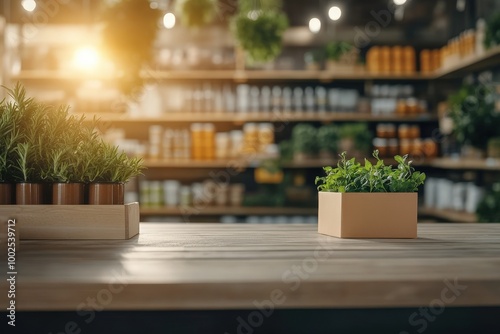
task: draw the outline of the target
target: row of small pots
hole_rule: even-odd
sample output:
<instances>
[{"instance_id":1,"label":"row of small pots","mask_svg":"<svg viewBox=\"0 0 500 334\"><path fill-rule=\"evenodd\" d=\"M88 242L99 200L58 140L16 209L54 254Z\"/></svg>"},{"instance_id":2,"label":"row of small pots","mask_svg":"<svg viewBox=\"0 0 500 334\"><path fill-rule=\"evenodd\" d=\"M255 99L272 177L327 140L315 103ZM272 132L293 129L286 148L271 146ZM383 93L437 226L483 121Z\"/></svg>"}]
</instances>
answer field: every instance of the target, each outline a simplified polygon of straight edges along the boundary
<instances>
[{"instance_id":1,"label":"row of small pots","mask_svg":"<svg viewBox=\"0 0 500 334\"><path fill-rule=\"evenodd\" d=\"M88 184L80 183L56 183L52 184L44 183L0 183L0 204L35 205L41 204L72 205L88 204L95 205L119 205L124 204L124 183L92 183Z\"/></svg>"}]
</instances>

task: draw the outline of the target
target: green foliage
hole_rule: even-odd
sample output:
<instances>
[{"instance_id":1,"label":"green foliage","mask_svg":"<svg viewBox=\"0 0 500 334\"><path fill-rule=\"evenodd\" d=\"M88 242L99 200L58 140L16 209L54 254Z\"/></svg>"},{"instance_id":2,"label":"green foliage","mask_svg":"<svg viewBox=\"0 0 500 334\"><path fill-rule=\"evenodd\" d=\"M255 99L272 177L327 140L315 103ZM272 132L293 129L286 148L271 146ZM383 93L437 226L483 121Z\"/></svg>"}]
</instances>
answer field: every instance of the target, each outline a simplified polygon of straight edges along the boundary
<instances>
[{"instance_id":1,"label":"green foliage","mask_svg":"<svg viewBox=\"0 0 500 334\"><path fill-rule=\"evenodd\" d=\"M287 140L284 140L280 142L279 145L280 156L282 160L287 161L291 160L293 157L293 145L291 141Z\"/></svg>"},{"instance_id":2,"label":"green foliage","mask_svg":"<svg viewBox=\"0 0 500 334\"><path fill-rule=\"evenodd\" d=\"M343 55L351 51L354 47L352 44L345 42L342 41L338 42L332 42L328 43L325 49L327 58L331 60L335 60L336 61L340 60Z\"/></svg>"},{"instance_id":3,"label":"green foliage","mask_svg":"<svg viewBox=\"0 0 500 334\"><path fill-rule=\"evenodd\" d=\"M356 149L362 152L368 152L371 147L372 135L366 123L346 123L339 128L339 135L341 139L353 139Z\"/></svg>"},{"instance_id":4,"label":"green foliage","mask_svg":"<svg viewBox=\"0 0 500 334\"><path fill-rule=\"evenodd\" d=\"M487 22L486 29L484 44L487 48L490 48L495 46L500 45L500 12L496 12L498 13L493 14Z\"/></svg>"},{"instance_id":5,"label":"green foliage","mask_svg":"<svg viewBox=\"0 0 500 334\"><path fill-rule=\"evenodd\" d=\"M217 13L217 0L177 0L176 5L177 12L180 13L181 23L186 26L192 28L198 28L211 23L214 19Z\"/></svg>"},{"instance_id":6,"label":"green foliage","mask_svg":"<svg viewBox=\"0 0 500 334\"><path fill-rule=\"evenodd\" d=\"M320 127L317 134L317 140L319 149L325 151L333 153L333 152L337 152L338 147L339 133L339 128L334 125L330 124L326 125Z\"/></svg>"},{"instance_id":7,"label":"green foliage","mask_svg":"<svg viewBox=\"0 0 500 334\"><path fill-rule=\"evenodd\" d=\"M97 179L102 182L125 182L133 176L140 174L142 161L136 158L129 158L117 148L102 141L96 128L96 118L91 126L84 123L84 117L79 118L69 114L68 106L54 107L38 102L31 98L27 98L24 88L19 84L13 89L7 89L13 101L11 102L1 101L0 107L0 181L33 182L90 182Z\"/></svg>"},{"instance_id":8,"label":"green foliage","mask_svg":"<svg viewBox=\"0 0 500 334\"><path fill-rule=\"evenodd\" d=\"M476 212L479 222L500 222L500 183L494 183L490 192L489 190L478 205Z\"/></svg>"},{"instance_id":9,"label":"green foliage","mask_svg":"<svg viewBox=\"0 0 500 334\"><path fill-rule=\"evenodd\" d=\"M292 143L294 152L309 153L316 153L318 148L317 141L317 131L315 127L310 124L304 123L302 124L298 124L293 128L292 133Z\"/></svg>"},{"instance_id":10,"label":"green foliage","mask_svg":"<svg viewBox=\"0 0 500 334\"><path fill-rule=\"evenodd\" d=\"M260 7L256 7L256 1L247 0L241 3L239 12L234 19L233 24L233 30L235 37L240 45L246 53L250 61L259 62L268 62L274 59L281 53L283 32L288 28L289 23L286 15L280 11L278 6L275 6L276 2L262 2Z\"/></svg>"},{"instance_id":11,"label":"green foliage","mask_svg":"<svg viewBox=\"0 0 500 334\"><path fill-rule=\"evenodd\" d=\"M411 161L407 161L408 156L395 156L394 158L398 164L395 168L391 166L386 166L383 161L378 156L378 150L374 150L373 155L377 162L373 163L366 159L363 166L353 158L348 160L344 151L340 156L341 158L336 168L328 167L323 168L326 174L324 177L316 177L315 183L319 184L318 191L339 192L413 192L417 191L419 186L423 184L425 180L425 174L414 170L411 165Z\"/></svg>"},{"instance_id":12,"label":"green foliage","mask_svg":"<svg viewBox=\"0 0 500 334\"><path fill-rule=\"evenodd\" d=\"M495 102L493 89L484 85L478 85L476 86L464 86L455 94L450 96L448 101L450 106L450 115L454 124L454 133L458 142L462 144L469 144L480 149L485 149L490 138L500 136L500 113L495 111Z\"/></svg>"},{"instance_id":13,"label":"green foliage","mask_svg":"<svg viewBox=\"0 0 500 334\"><path fill-rule=\"evenodd\" d=\"M109 58L113 60L117 68L118 78L117 82L121 91L125 94L131 96L137 94L144 83L144 79L139 75L143 65L151 59L154 42L156 38L158 21L160 18L160 11L150 8L149 1L137 0L121 0L112 6L106 9L103 15L102 45L104 46Z\"/></svg>"}]
</instances>

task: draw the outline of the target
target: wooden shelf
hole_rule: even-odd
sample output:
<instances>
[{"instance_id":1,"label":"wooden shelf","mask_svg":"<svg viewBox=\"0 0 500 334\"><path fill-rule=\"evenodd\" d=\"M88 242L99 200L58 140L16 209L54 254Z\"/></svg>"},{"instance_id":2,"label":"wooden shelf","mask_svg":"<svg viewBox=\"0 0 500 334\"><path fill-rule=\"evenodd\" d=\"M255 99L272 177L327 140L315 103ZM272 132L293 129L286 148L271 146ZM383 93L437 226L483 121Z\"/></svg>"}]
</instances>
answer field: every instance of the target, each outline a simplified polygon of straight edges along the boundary
<instances>
[{"instance_id":1,"label":"wooden shelf","mask_svg":"<svg viewBox=\"0 0 500 334\"><path fill-rule=\"evenodd\" d=\"M96 115L102 122L123 123L161 123L184 122L188 123L199 122L234 123L255 122L273 122L277 123L286 122L309 122L314 121L319 122L352 121L379 122L432 122L437 120L437 116L433 114L400 115L396 114L388 115L376 115L367 113L351 112L303 112L284 111L282 112L248 112L244 113L240 112L227 113L221 112L194 113L168 112L158 117L138 117L121 114L105 113ZM88 114L87 119L92 121L93 115Z\"/></svg>"},{"instance_id":2,"label":"wooden shelf","mask_svg":"<svg viewBox=\"0 0 500 334\"><path fill-rule=\"evenodd\" d=\"M199 208L191 207L184 208L178 207L147 207L143 206L140 210L141 216L180 216L187 215L208 216L231 215L317 215L317 208L278 207L253 207L231 206L208 206Z\"/></svg>"},{"instance_id":3,"label":"wooden shelf","mask_svg":"<svg viewBox=\"0 0 500 334\"><path fill-rule=\"evenodd\" d=\"M434 75L417 73L413 74L403 74L399 75L391 74L370 73L365 71L356 73L356 72L337 73L324 70L220 70L173 70L169 71L143 71L142 76L143 78L155 81L180 80L228 80L238 82L245 82L253 80L293 80L297 81L312 80L323 82L329 82L337 80L349 81L362 80L395 80L414 81L431 79ZM73 80L89 79L108 80L117 78L111 74L107 75L96 74L90 75L83 73L75 73L70 71L50 70L24 70L18 74L12 75L11 80Z\"/></svg>"},{"instance_id":4,"label":"wooden shelf","mask_svg":"<svg viewBox=\"0 0 500 334\"><path fill-rule=\"evenodd\" d=\"M446 220L451 222L472 223L477 222L477 218L475 214L446 209L447 210L439 209L422 207L418 209L419 216L429 216L437 218Z\"/></svg>"},{"instance_id":5,"label":"wooden shelf","mask_svg":"<svg viewBox=\"0 0 500 334\"><path fill-rule=\"evenodd\" d=\"M456 75L460 75L467 71L481 70L500 63L500 47L496 47L486 51L481 56L471 56L451 66L439 70L433 73L395 74L372 73L365 71L340 73L326 70L186 70L152 71L144 70L142 76L147 79L160 81L165 80L229 80L237 82L245 82L251 80L314 80L322 82L329 82L337 80L347 81L366 80L395 80L410 81L429 80L452 77ZM50 70L25 70L20 73L11 76L11 80L76 80L87 79L110 80L116 78L111 74L96 74L76 73L72 71Z\"/></svg>"},{"instance_id":6,"label":"wooden shelf","mask_svg":"<svg viewBox=\"0 0 500 334\"><path fill-rule=\"evenodd\" d=\"M424 166L428 166L436 168L452 170L473 170L496 171L500 171L500 159L479 159L481 160L446 158L437 158L430 160L418 164Z\"/></svg>"},{"instance_id":7,"label":"wooden shelf","mask_svg":"<svg viewBox=\"0 0 500 334\"><path fill-rule=\"evenodd\" d=\"M254 168L259 166L262 160L247 160L244 156L238 158L219 160L192 160L188 159L184 160L158 160L144 159L144 166L150 169L159 168ZM338 160L336 159L322 159L316 158L302 161L291 161L282 163L282 167L290 169L299 168L320 168L326 166L333 166L337 164ZM393 158L382 158L386 164L396 164ZM375 158L369 158L370 161L375 162ZM362 163L364 161L357 159Z\"/></svg>"},{"instance_id":8,"label":"wooden shelf","mask_svg":"<svg viewBox=\"0 0 500 334\"><path fill-rule=\"evenodd\" d=\"M499 47L495 47L485 51L482 55L474 55L467 58L463 59L458 63L439 70L433 74L432 78L435 79L446 78L450 78L458 75L462 75L466 72L484 70L492 66L500 64L500 45Z\"/></svg>"}]
</instances>

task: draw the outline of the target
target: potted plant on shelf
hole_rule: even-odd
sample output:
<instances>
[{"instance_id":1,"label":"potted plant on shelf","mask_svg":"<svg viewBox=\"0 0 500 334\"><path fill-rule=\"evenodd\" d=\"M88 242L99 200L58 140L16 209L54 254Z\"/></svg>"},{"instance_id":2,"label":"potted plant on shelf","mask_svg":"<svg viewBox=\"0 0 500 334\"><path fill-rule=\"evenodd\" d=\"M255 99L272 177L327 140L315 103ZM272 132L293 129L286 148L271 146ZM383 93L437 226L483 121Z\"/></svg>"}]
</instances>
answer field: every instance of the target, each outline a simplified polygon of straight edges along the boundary
<instances>
[{"instance_id":1,"label":"potted plant on shelf","mask_svg":"<svg viewBox=\"0 0 500 334\"><path fill-rule=\"evenodd\" d=\"M500 45L500 12L499 14L498 12L493 14L487 22L486 27L486 32L484 38L484 44L487 48L491 48Z\"/></svg>"},{"instance_id":2,"label":"potted plant on shelf","mask_svg":"<svg viewBox=\"0 0 500 334\"><path fill-rule=\"evenodd\" d=\"M217 0L178 0L176 3L176 7L177 11L180 15L181 23L186 26L192 28L199 28L212 22L216 16L218 11Z\"/></svg>"},{"instance_id":3,"label":"potted plant on shelf","mask_svg":"<svg viewBox=\"0 0 500 334\"><path fill-rule=\"evenodd\" d=\"M359 68L357 66L359 58L359 50L351 44L347 42L339 41L340 42L334 41L327 44L325 50L327 60L326 63L326 68L328 71L341 72L351 72Z\"/></svg>"},{"instance_id":4,"label":"potted plant on shelf","mask_svg":"<svg viewBox=\"0 0 500 334\"><path fill-rule=\"evenodd\" d=\"M450 115L453 121L453 131L458 143L462 145L462 154L466 157L473 157L475 158L484 156L489 138L500 136L500 113L496 112L495 107L494 88L484 85L473 86L465 85L455 94L451 95L449 99Z\"/></svg>"},{"instance_id":5,"label":"potted plant on shelf","mask_svg":"<svg viewBox=\"0 0 500 334\"><path fill-rule=\"evenodd\" d=\"M416 192L425 180L425 174L415 171L407 157L395 156L394 158L398 164L396 167L386 166L378 156L378 151L374 151L373 155L377 162L373 164L365 158L364 167L353 158L348 160L345 151L341 155L336 168L330 167L324 167L326 176L316 178L315 184L319 184L318 232L332 236L343 238L417 238L417 211L418 197Z\"/></svg>"},{"instance_id":6,"label":"potted plant on shelf","mask_svg":"<svg viewBox=\"0 0 500 334\"><path fill-rule=\"evenodd\" d=\"M292 131L292 143L294 155L293 157L295 161L302 161L316 157L317 149L317 130L313 125L304 123L305 124L299 124L294 127Z\"/></svg>"},{"instance_id":7,"label":"potted plant on shelf","mask_svg":"<svg viewBox=\"0 0 500 334\"><path fill-rule=\"evenodd\" d=\"M325 125L320 127L317 134L317 138L319 149L319 155L321 159L333 159L338 149L339 135L339 130L337 126L331 124Z\"/></svg>"},{"instance_id":8,"label":"potted plant on shelf","mask_svg":"<svg viewBox=\"0 0 500 334\"><path fill-rule=\"evenodd\" d=\"M360 158L366 155L369 151L371 147L372 136L370 131L366 123L349 123L342 125L339 129L339 135L340 139L339 144L339 151L351 152L352 155Z\"/></svg>"},{"instance_id":9,"label":"potted plant on shelf","mask_svg":"<svg viewBox=\"0 0 500 334\"><path fill-rule=\"evenodd\" d=\"M239 10L232 23L234 35L239 45L245 52L250 63L264 63L272 61L281 53L283 32L288 28L288 20L286 16L280 9L280 1L273 0L261 1L246 0L239 2Z\"/></svg>"}]
</instances>

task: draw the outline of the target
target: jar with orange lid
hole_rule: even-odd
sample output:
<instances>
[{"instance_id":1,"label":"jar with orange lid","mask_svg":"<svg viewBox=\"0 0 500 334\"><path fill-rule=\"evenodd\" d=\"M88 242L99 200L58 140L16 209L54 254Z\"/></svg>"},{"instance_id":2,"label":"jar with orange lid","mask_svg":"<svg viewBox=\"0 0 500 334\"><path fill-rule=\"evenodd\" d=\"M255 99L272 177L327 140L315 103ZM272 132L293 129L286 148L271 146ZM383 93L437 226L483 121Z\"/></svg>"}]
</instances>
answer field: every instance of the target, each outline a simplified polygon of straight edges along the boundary
<instances>
[{"instance_id":1,"label":"jar with orange lid","mask_svg":"<svg viewBox=\"0 0 500 334\"><path fill-rule=\"evenodd\" d=\"M382 46L380 49L380 59L381 57L380 65L380 69L382 73L390 73L391 71L391 48L388 46Z\"/></svg>"},{"instance_id":2,"label":"jar with orange lid","mask_svg":"<svg viewBox=\"0 0 500 334\"><path fill-rule=\"evenodd\" d=\"M400 124L398 128L398 137L401 139L409 139L411 138L410 129L408 125L406 124Z\"/></svg>"},{"instance_id":3,"label":"jar with orange lid","mask_svg":"<svg viewBox=\"0 0 500 334\"><path fill-rule=\"evenodd\" d=\"M388 155L388 139L384 138L375 138L374 137L373 142L374 149L379 151L379 156L382 157L387 157Z\"/></svg>"},{"instance_id":4,"label":"jar with orange lid","mask_svg":"<svg viewBox=\"0 0 500 334\"><path fill-rule=\"evenodd\" d=\"M191 153L192 159L196 160L200 160L203 159L203 138L202 133L203 125L200 123L193 123L190 128L191 132Z\"/></svg>"},{"instance_id":5,"label":"jar with orange lid","mask_svg":"<svg viewBox=\"0 0 500 334\"><path fill-rule=\"evenodd\" d=\"M396 137L396 126L393 124L379 123L376 128L377 137L384 138L392 138Z\"/></svg>"},{"instance_id":6,"label":"jar with orange lid","mask_svg":"<svg viewBox=\"0 0 500 334\"><path fill-rule=\"evenodd\" d=\"M369 49L367 53L367 66L369 71L375 73L379 73L380 71L380 63L381 59L380 54L380 49L378 46L374 46Z\"/></svg>"},{"instance_id":7,"label":"jar with orange lid","mask_svg":"<svg viewBox=\"0 0 500 334\"><path fill-rule=\"evenodd\" d=\"M418 113L419 109L419 107L418 100L415 98L410 98L406 99L406 109L408 114L414 114Z\"/></svg>"},{"instance_id":8,"label":"jar with orange lid","mask_svg":"<svg viewBox=\"0 0 500 334\"><path fill-rule=\"evenodd\" d=\"M400 74L403 73L403 48L400 46L393 46L392 49L392 56L391 67L392 65L391 71L396 74Z\"/></svg>"},{"instance_id":9,"label":"jar with orange lid","mask_svg":"<svg viewBox=\"0 0 500 334\"><path fill-rule=\"evenodd\" d=\"M420 53L420 69L422 73L429 73L432 71L431 58L431 54L430 50L426 49L423 49Z\"/></svg>"},{"instance_id":10,"label":"jar with orange lid","mask_svg":"<svg viewBox=\"0 0 500 334\"><path fill-rule=\"evenodd\" d=\"M259 146L258 137L259 136L258 127L256 123L246 123L243 128L244 138L244 145L243 149L244 153L254 153L258 151L259 150Z\"/></svg>"},{"instance_id":11,"label":"jar with orange lid","mask_svg":"<svg viewBox=\"0 0 500 334\"><path fill-rule=\"evenodd\" d=\"M432 51L433 67L433 69L431 70L435 71L441 67L441 51L440 49L436 49Z\"/></svg>"},{"instance_id":12,"label":"jar with orange lid","mask_svg":"<svg viewBox=\"0 0 500 334\"><path fill-rule=\"evenodd\" d=\"M214 124L210 123L205 123L202 127L202 138L203 142L202 147L203 151L202 152L202 158L208 160L213 160L215 157L215 128Z\"/></svg>"},{"instance_id":13,"label":"jar with orange lid","mask_svg":"<svg viewBox=\"0 0 500 334\"><path fill-rule=\"evenodd\" d=\"M438 146L436 142L430 138L423 140L423 151L426 157L431 158L437 157L438 153Z\"/></svg>"},{"instance_id":14,"label":"jar with orange lid","mask_svg":"<svg viewBox=\"0 0 500 334\"><path fill-rule=\"evenodd\" d=\"M396 107L396 113L400 115L403 115L407 113L407 108L406 99L398 99Z\"/></svg>"},{"instance_id":15,"label":"jar with orange lid","mask_svg":"<svg viewBox=\"0 0 500 334\"><path fill-rule=\"evenodd\" d=\"M412 150L412 140L410 139L400 139L399 144L399 149L400 155L402 155L411 154Z\"/></svg>"},{"instance_id":16,"label":"jar with orange lid","mask_svg":"<svg viewBox=\"0 0 500 334\"><path fill-rule=\"evenodd\" d=\"M420 137L420 127L417 125L413 125L409 127L409 138L415 139Z\"/></svg>"},{"instance_id":17,"label":"jar with orange lid","mask_svg":"<svg viewBox=\"0 0 500 334\"><path fill-rule=\"evenodd\" d=\"M394 138L391 138L390 140L389 138L387 144L388 156L392 157L398 154L399 152L399 144L398 139Z\"/></svg>"},{"instance_id":18,"label":"jar with orange lid","mask_svg":"<svg viewBox=\"0 0 500 334\"><path fill-rule=\"evenodd\" d=\"M403 60L404 58L403 69L404 73L408 73L407 74L416 72L415 71L416 63L415 50L412 46L407 46L403 48Z\"/></svg>"},{"instance_id":19,"label":"jar with orange lid","mask_svg":"<svg viewBox=\"0 0 500 334\"><path fill-rule=\"evenodd\" d=\"M424 154L423 148L423 144L422 140L418 138L419 139L413 139L411 148L411 152L410 154L414 156L420 156Z\"/></svg>"}]
</instances>

